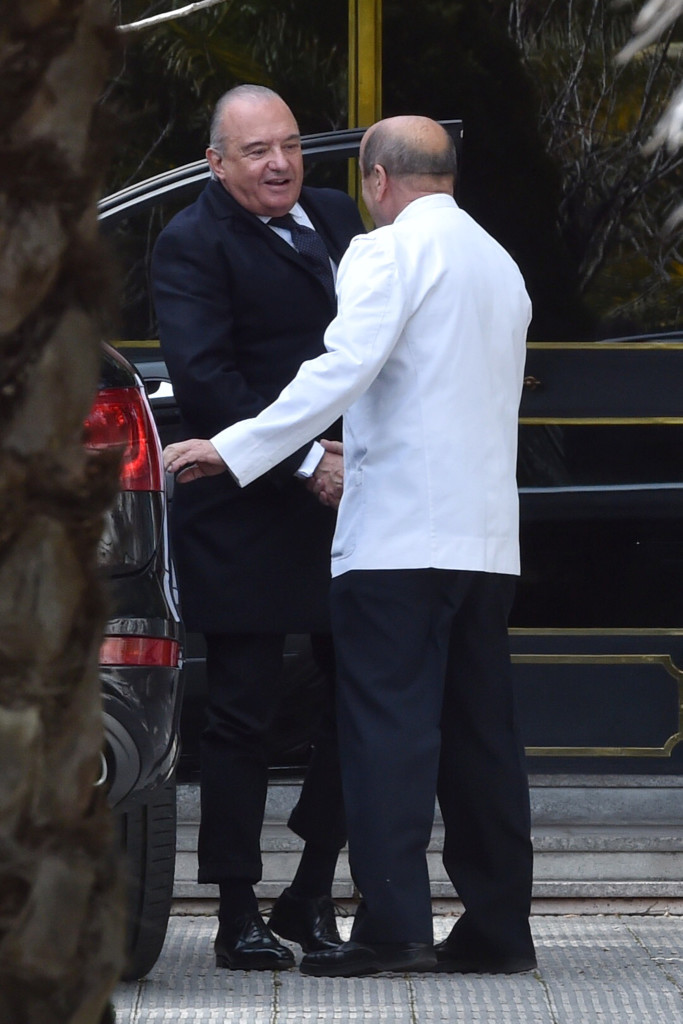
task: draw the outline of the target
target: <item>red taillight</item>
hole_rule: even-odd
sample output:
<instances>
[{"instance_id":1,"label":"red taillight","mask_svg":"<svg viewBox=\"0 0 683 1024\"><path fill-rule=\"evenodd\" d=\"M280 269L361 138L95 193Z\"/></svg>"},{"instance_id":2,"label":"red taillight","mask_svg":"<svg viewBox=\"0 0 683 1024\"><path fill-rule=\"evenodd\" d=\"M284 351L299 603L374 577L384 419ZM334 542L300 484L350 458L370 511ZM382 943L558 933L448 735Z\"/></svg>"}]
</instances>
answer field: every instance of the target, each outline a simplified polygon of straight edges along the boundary
<instances>
[{"instance_id":1,"label":"red taillight","mask_svg":"<svg viewBox=\"0 0 683 1024\"><path fill-rule=\"evenodd\" d=\"M142 666L153 667L158 666L175 667L179 666L180 652L179 642L169 639L134 636L105 638L100 649L100 664L110 666Z\"/></svg>"},{"instance_id":2,"label":"red taillight","mask_svg":"<svg viewBox=\"0 0 683 1024\"><path fill-rule=\"evenodd\" d=\"M163 489L163 474L161 450L146 396L139 388L114 388L99 390L91 412L84 425L84 442L87 448L94 450L104 450L112 448L123 448L120 480L121 490L140 490L155 491Z\"/></svg>"}]
</instances>

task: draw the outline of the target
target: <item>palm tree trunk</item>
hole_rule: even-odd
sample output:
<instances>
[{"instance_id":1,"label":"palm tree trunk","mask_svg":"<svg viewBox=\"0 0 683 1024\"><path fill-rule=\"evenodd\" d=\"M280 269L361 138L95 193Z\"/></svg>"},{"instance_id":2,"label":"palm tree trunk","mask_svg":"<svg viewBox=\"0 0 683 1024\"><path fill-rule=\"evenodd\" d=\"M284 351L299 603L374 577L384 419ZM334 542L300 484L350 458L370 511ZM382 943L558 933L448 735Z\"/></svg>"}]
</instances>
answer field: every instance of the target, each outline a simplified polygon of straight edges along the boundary
<instances>
[{"instance_id":1,"label":"palm tree trunk","mask_svg":"<svg viewBox=\"0 0 683 1024\"><path fill-rule=\"evenodd\" d=\"M82 423L89 410L97 383L106 273L97 238L95 203L104 166L102 115L96 104L115 44L106 0L0 0L0 439L0 1022L9 1024L97 1024L122 966L123 912L110 815L93 783L98 774L102 741L97 656L105 610L96 568L96 549L105 508L115 490L115 466L87 458L81 443Z\"/></svg>"}]
</instances>

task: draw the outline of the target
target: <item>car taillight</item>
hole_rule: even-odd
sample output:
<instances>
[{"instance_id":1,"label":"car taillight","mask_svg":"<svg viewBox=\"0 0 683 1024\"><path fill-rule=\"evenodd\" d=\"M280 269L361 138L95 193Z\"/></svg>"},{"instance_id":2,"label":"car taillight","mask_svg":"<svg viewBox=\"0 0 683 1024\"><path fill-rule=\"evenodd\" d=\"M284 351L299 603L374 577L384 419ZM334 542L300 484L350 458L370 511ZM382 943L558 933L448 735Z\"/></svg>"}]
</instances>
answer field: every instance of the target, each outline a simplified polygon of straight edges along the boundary
<instances>
[{"instance_id":1,"label":"car taillight","mask_svg":"<svg viewBox=\"0 0 683 1024\"><path fill-rule=\"evenodd\" d=\"M100 665L113 666L141 666L154 667L158 666L175 667L179 666L180 652L180 645L176 640L138 636L126 636L124 637L108 637L104 639L100 649Z\"/></svg>"},{"instance_id":2,"label":"car taillight","mask_svg":"<svg viewBox=\"0 0 683 1024\"><path fill-rule=\"evenodd\" d=\"M121 490L135 490L158 491L163 489L163 466L160 446L147 400L143 392L137 388L113 388L99 390L91 412L84 424L84 442L86 447L92 450L123 449L120 477Z\"/></svg>"}]
</instances>

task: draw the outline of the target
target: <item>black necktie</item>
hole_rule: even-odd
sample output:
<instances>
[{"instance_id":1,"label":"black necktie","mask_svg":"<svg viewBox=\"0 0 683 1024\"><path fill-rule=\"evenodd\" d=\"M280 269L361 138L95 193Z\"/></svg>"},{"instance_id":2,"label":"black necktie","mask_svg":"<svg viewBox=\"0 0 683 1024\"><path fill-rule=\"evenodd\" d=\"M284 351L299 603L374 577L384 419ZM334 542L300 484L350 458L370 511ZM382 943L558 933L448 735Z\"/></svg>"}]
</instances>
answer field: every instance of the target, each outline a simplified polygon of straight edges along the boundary
<instances>
[{"instance_id":1,"label":"black necktie","mask_svg":"<svg viewBox=\"0 0 683 1024\"><path fill-rule=\"evenodd\" d=\"M292 240L294 247L309 264L312 270L324 285L330 297L334 300L335 294L334 279L327 250L321 237L315 230L297 223L292 214L289 213L283 216L270 219L268 224L283 228L291 232Z\"/></svg>"}]
</instances>

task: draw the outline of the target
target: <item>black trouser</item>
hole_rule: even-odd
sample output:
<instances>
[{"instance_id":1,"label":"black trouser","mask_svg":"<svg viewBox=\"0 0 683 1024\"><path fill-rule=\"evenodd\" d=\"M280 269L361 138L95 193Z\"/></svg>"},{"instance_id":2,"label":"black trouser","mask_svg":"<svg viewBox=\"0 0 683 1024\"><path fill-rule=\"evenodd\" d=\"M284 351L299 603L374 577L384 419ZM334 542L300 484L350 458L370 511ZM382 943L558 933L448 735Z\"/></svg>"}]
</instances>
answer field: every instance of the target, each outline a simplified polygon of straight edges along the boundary
<instances>
[{"instance_id":1,"label":"black trouser","mask_svg":"<svg viewBox=\"0 0 683 1024\"><path fill-rule=\"evenodd\" d=\"M504 937L503 952L523 955L533 949L528 923L532 875L528 781L514 710L506 624L514 590L514 577L473 572L427 569L348 572L332 580L332 614L338 666L337 679L338 727L352 874L364 900L353 927L353 939L370 942L432 942L430 885L425 854L430 840L437 788L445 826L444 865L465 907L466 917L489 934Z\"/></svg>"},{"instance_id":2,"label":"black trouser","mask_svg":"<svg viewBox=\"0 0 683 1024\"><path fill-rule=\"evenodd\" d=\"M243 879L253 884L260 880L262 871L260 843L269 773L264 739L275 714L281 677L285 636L270 634L207 635L207 665L208 703L201 745L201 820L199 836L199 883ZM290 817L289 827L304 839L331 851L340 850L346 840L332 695L333 681L329 670L332 660L330 636L311 637L314 655L325 676L326 705L297 806Z\"/></svg>"}]
</instances>

